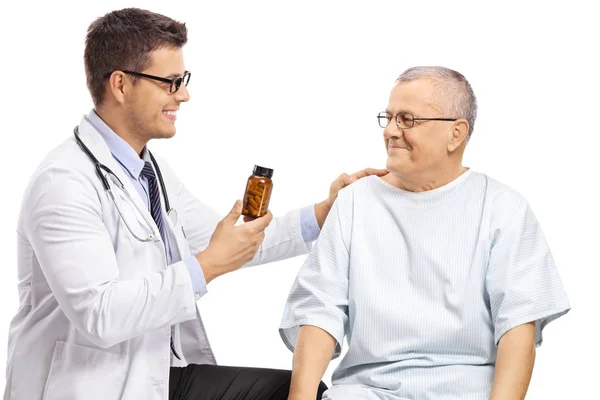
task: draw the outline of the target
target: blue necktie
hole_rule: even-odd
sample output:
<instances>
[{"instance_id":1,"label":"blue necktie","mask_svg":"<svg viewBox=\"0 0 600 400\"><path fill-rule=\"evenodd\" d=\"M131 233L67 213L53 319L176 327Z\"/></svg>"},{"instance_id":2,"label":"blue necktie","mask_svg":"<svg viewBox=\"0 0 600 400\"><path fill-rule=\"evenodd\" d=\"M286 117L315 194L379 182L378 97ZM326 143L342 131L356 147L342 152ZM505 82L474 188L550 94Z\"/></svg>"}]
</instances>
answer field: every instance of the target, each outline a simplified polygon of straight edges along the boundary
<instances>
[{"instance_id":1,"label":"blue necktie","mask_svg":"<svg viewBox=\"0 0 600 400\"><path fill-rule=\"evenodd\" d=\"M150 207L151 214L158 228L164 243L166 244L164 229L163 218L160 199L160 193L155 174L151 162L146 162L140 174L148 180ZM180 359L174 347L173 336L173 327L171 327L171 334L170 341L171 349L176 358Z\"/></svg>"}]
</instances>

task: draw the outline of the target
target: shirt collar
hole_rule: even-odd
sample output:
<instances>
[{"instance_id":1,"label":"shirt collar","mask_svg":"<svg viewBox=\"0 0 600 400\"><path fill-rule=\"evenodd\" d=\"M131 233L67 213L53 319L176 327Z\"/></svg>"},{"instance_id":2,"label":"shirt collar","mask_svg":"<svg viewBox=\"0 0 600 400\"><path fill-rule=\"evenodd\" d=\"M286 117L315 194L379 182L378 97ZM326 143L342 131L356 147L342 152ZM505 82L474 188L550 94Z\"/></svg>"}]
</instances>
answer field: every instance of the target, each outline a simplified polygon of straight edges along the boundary
<instances>
[{"instance_id":1,"label":"shirt collar","mask_svg":"<svg viewBox=\"0 0 600 400\"><path fill-rule=\"evenodd\" d=\"M106 143L113 156L134 179L139 179L140 174L144 166L145 162L148 158L146 145L142 151L142 158L136 153L130 145L113 131L100 117L93 109L86 117L86 118L90 123L99 133Z\"/></svg>"}]
</instances>

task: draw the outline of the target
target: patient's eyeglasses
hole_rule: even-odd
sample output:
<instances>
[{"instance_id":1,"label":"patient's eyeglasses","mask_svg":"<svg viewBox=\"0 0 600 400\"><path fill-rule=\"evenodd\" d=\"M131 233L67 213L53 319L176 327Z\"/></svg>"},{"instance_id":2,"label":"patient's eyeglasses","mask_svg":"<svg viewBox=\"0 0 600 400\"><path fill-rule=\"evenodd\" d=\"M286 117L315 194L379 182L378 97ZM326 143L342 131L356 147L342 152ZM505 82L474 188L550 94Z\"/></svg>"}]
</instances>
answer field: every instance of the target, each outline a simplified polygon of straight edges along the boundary
<instances>
[{"instance_id":1,"label":"patient's eyeglasses","mask_svg":"<svg viewBox=\"0 0 600 400\"><path fill-rule=\"evenodd\" d=\"M414 122L419 120L428 121L434 120L437 121L456 121L456 118L417 118L412 114L408 112L400 112L393 116L389 113L385 112L380 112L377 116L378 121L380 128L386 128L394 117L396 124L399 129L409 129L414 126Z\"/></svg>"}]
</instances>

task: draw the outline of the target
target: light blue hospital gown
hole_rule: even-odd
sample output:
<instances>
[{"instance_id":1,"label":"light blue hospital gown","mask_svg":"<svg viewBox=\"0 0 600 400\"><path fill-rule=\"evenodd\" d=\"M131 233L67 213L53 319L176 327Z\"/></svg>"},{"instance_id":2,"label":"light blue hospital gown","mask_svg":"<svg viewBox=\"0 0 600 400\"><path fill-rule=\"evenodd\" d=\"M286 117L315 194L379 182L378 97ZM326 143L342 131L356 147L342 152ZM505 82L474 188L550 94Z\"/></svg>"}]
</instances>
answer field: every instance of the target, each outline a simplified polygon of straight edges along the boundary
<instances>
[{"instance_id":1,"label":"light blue hospital gown","mask_svg":"<svg viewBox=\"0 0 600 400\"><path fill-rule=\"evenodd\" d=\"M542 343L542 329L551 321L566 313L570 307L550 251L536 218L524 198L515 191L483 174L468 170L453 182L431 191L415 193L403 191L374 176L362 179L342 190L323 227L320 237L299 272L288 298L280 328L281 337L289 349L293 351L300 325L315 325L329 332L337 341L334 359L340 355L343 338L347 334L349 349L332 376L332 385L323 398L330 400L447 400L487 400L491 391L498 341L508 329L536 320L536 346Z\"/></svg>"}]
</instances>

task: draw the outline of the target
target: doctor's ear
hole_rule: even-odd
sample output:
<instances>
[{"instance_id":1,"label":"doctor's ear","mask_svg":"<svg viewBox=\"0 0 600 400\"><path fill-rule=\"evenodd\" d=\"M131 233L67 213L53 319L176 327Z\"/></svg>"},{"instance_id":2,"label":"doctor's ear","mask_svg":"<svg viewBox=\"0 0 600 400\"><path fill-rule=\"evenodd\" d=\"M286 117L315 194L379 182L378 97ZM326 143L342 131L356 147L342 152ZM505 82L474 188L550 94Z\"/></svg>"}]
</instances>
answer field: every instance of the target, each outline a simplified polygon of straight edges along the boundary
<instances>
[{"instance_id":1,"label":"doctor's ear","mask_svg":"<svg viewBox=\"0 0 600 400\"><path fill-rule=\"evenodd\" d=\"M127 86L132 84L131 83L123 72L119 71L115 71L108 77L108 89L109 93L113 96L118 103L124 103L126 96L125 96L128 89Z\"/></svg>"}]
</instances>

